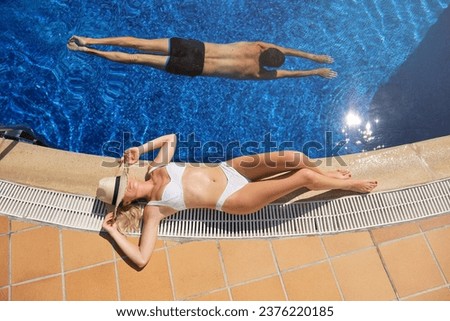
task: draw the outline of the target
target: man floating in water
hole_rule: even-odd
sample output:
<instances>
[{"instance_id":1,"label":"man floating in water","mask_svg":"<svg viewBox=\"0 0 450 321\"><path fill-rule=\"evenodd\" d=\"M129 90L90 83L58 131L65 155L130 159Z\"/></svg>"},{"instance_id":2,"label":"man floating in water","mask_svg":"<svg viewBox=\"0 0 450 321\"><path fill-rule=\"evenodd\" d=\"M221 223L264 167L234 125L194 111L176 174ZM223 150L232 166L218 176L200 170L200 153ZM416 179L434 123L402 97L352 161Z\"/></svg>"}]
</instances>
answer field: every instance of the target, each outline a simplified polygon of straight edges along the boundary
<instances>
[{"instance_id":1,"label":"man floating in water","mask_svg":"<svg viewBox=\"0 0 450 321\"><path fill-rule=\"evenodd\" d=\"M130 37L92 38L77 36L73 35L69 40L67 46L70 50L79 51L99 56L112 61L130 64L139 64L148 66L174 74L192 76L209 76L248 80L268 80L282 78L289 78L312 76L316 75L330 79L337 76L336 72L328 68L321 68L309 70L293 70L271 69L280 67L285 62L285 56L291 56L309 59L318 63L332 63L333 59L326 55L318 55L263 42L240 42L225 44L209 43L191 39L177 38L145 39ZM125 47L137 50L141 53L128 53L112 51L104 51L92 48L91 45L104 45Z\"/></svg>"}]
</instances>

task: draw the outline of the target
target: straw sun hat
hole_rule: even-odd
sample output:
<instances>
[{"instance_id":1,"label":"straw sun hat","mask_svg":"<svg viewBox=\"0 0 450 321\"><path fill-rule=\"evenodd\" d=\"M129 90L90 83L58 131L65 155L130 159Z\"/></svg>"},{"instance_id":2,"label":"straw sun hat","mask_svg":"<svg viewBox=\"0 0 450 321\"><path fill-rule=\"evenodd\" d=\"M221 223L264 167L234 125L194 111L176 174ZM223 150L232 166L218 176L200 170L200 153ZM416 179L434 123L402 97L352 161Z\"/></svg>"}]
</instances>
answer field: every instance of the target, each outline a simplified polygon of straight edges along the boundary
<instances>
[{"instance_id":1,"label":"straw sun hat","mask_svg":"<svg viewBox=\"0 0 450 321\"><path fill-rule=\"evenodd\" d=\"M106 203L114 206L114 216L116 216L116 212L118 207L122 201L127 187L128 181L128 176L126 172L123 172L121 175L113 177L105 177L99 181L99 185L97 189L97 198L102 201Z\"/></svg>"}]
</instances>

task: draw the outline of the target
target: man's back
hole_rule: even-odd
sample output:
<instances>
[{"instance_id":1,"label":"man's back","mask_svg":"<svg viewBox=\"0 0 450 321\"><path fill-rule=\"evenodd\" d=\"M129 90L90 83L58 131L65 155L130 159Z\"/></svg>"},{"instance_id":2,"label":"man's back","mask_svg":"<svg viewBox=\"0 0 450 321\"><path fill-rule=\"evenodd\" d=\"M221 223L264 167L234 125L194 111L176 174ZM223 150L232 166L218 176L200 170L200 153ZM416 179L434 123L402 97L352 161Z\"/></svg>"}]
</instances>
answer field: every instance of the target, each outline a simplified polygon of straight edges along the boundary
<instances>
[{"instance_id":1,"label":"man's back","mask_svg":"<svg viewBox=\"0 0 450 321\"><path fill-rule=\"evenodd\" d=\"M260 71L259 58L260 54L264 49L260 43L256 42L237 42L235 43L225 44L205 43L205 59L203 71L203 75L208 76L216 76L243 79L254 79L259 77Z\"/></svg>"}]
</instances>

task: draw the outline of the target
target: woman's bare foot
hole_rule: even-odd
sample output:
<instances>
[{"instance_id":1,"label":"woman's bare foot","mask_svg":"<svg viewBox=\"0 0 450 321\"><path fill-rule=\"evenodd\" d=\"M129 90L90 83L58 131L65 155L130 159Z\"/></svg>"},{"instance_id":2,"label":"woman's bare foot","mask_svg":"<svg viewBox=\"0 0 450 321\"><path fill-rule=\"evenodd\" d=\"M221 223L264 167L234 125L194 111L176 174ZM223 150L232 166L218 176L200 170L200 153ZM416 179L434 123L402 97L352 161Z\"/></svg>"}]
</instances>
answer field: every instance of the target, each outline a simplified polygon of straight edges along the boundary
<instances>
[{"instance_id":1,"label":"woman's bare foot","mask_svg":"<svg viewBox=\"0 0 450 321\"><path fill-rule=\"evenodd\" d=\"M334 71L328 68L322 68L317 70L317 75L318 75L325 78L330 79L337 77L337 72Z\"/></svg>"},{"instance_id":2,"label":"woman's bare foot","mask_svg":"<svg viewBox=\"0 0 450 321\"><path fill-rule=\"evenodd\" d=\"M313 59L312 60L317 62L320 63L325 63L330 64L334 62L334 59L331 57L327 55L314 55Z\"/></svg>"},{"instance_id":3,"label":"woman's bare foot","mask_svg":"<svg viewBox=\"0 0 450 321\"><path fill-rule=\"evenodd\" d=\"M338 169L336 170L327 172L324 174L328 177L340 179L350 179L351 177L351 173L349 170L343 169Z\"/></svg>"},{"instance_id":4,"label":"woman's bare foot","mask_svg":"<svg viewBox=\"0 0 450 321\"><path fill-rule=\"evenodd\" d=\"M348 190L360 193L368 193L372 191L376 186L377 188L377 181L361 180L352 180L354 181L349 181L350 184L347 190Z\"/></svg>"}]
</instances>

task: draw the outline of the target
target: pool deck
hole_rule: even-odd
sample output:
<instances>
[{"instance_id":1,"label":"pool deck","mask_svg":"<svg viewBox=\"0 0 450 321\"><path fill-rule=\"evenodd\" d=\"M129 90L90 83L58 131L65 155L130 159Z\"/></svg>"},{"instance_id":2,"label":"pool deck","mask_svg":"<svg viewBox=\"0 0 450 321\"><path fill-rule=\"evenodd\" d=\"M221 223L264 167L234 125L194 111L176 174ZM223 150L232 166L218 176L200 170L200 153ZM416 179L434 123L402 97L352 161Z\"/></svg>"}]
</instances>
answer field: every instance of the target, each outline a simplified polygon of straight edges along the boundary
<instances>
[{"instance_id":1,"label":"pool deck","mask_svg":"<svg viewBox=\"0 0 450 321\"><path fill-rule=\"evenodd\" d=\"M14 220L0 214L0 300L213 300L217 301L238 300L298 301L323 300L450 300L450 212L431 218L363 231L318 236L249 240L213 240L180 242L160 238L149 265L139 272L123 256L107 235L39 224L35 222ZM99 178L116 174L118 168L109 166L114 159L61 151L0 139L0 179L55 190L85 195L94 195ZM450 177L450 136L366 153L349 155L342 157L355 178L371 178L380 182L376 191L395 189ZM309 198L326 198L340 196L339 192L300 192L281 200L287 202ZM330 169L340 165L335 159L321 164L323 169ZM132 175L143 177L145 166L132 168Z\"/></svg>"}]
</instances>

